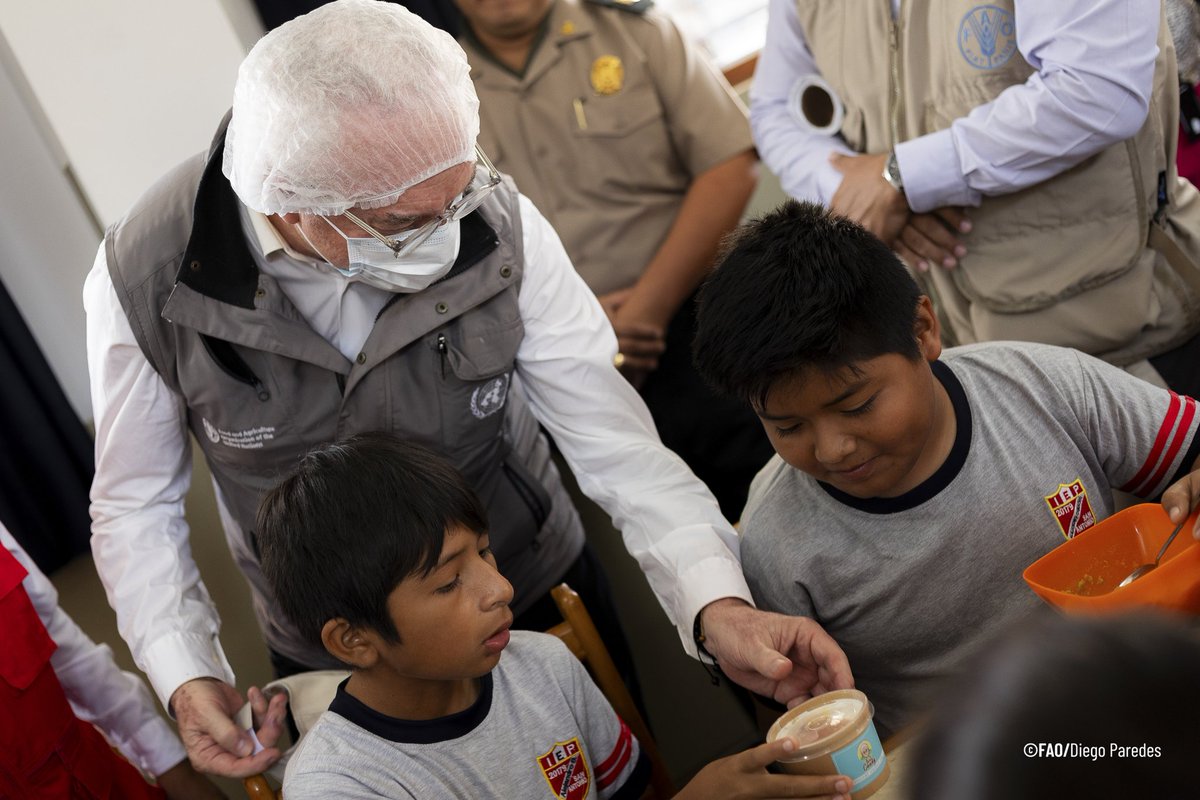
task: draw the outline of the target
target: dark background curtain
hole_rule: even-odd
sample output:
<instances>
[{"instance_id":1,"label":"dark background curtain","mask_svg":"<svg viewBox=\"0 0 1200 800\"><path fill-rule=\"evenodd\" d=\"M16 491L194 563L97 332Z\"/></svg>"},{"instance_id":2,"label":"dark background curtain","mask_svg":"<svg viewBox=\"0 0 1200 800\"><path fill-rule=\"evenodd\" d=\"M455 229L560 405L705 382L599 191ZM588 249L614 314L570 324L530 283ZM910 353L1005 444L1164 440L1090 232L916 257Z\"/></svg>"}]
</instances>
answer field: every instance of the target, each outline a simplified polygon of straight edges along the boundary
<instances>
[{"instance_id":1,"label":"dark background curtain","mask_svg":"<svg viewBox=\"0 0 1200 800\"><path fill-rule=\"evenodd\" d=\"M460 27L460 14L450 0L393 0L432 24L456 37ZM265 29L270 30L295 17L309 12L324 4L328 0L254 0Z\"/></svg>"},{"instance_id":2,"label":"dark background curtain","mask_svg":"<svg viewBox=\"0 0 1200 800\"><path fill-rule=\"evenodd\" d=\"M94 470L93 442L64 393L6 288L0 283L0 469L0 519L42 570L48 574L79 554L89 552L90 523L88 494Z\"/></svg>"}]
</instances>

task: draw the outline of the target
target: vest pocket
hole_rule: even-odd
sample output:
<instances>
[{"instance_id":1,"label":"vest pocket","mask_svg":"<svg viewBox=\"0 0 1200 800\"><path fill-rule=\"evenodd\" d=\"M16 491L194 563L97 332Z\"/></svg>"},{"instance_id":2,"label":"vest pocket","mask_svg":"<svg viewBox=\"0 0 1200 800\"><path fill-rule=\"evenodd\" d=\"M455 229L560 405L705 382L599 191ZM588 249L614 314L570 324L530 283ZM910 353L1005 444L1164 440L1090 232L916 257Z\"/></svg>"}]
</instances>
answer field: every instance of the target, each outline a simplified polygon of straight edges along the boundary
<instances>
[{"instance_id":1,"label":"vest pocket","mask_svg":"<svg viewBox=\"0 0 1200 800\"><path fill-rule=\"evenodd\" d=\"M962 294L992 311L1016 313L1039 310L1118 278L1134 267L1143 250L1146 234L1146 212L1126 143L1119 143L1044 183L1011 194L985 198L978 209L969 211L974 230L966 237L967 255L952 275Z\"/></svg>"},{"instance_id":2,"label":"vest pocket","mask_svg":"<svg viewBox=\"0 0 1200 800\"><path fill-rule=\"evenodd\" d=\"M520 319L507 320L485 313L480 309L428 334L423 341L429 352L432 378L427 385L435 392L437 408L428 410L436 415L425 419L412 404L401 401L395 404L395 425L402 430L427 429L430 435L470 479L480 481L489 472L499 473L499 451L516 353L525 332Z\"/></svg>"},{"instance_id":3,"label":"vest pocket","mask_svg":"<svg viewBox=\"0 0 1200 800\"><path fill-rule=\"evenodd\" d=\"M550 496L537 480L514 455L510 454L503 461L496 494L487 506L493 535L492 548L500 565L528 549L537 550L539 545L536 538L549 516L552 502Z\"/></svg>"},{"instance_id":4,"label":"vest pocket","mask_svg":"<svg viewBox=\"0 0 1200 800\"><path fill-rule=\"evenodd\" d=\"M974 227L965 239L968 254L950 275L958 291L970 301L997 313L1022 313L1043 309L1120 277L1134 267L1144 247L1147 221L1146 198L1137 168L1132 140L1117 143L1042 183L1011 193L984 197L978 208L966 210ZM933 130L949 127L948 111L928 107L925 113Z\"/></svg>"},{"instance_id":5,"label":"vest pocket","mask_svg":"<svg viewBox=\"0 0 1200 800\"><path fill-rule=\"evenodd\" d=\"M523 324L519 318L508 322L491 321L485 325L473 324L469 317L434 335L434 345L447 368L456 376L465 381L483 380L511 370L515 360L515 355L524 334Z\"/></svg>"}]
</instances>

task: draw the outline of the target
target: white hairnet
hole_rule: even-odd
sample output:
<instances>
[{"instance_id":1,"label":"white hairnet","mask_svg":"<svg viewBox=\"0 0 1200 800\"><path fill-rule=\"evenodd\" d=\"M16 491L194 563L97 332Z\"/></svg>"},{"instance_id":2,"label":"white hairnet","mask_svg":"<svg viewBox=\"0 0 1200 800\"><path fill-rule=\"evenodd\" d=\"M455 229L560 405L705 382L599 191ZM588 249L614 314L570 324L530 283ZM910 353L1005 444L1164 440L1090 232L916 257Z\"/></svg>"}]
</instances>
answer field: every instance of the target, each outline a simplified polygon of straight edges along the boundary
<instances>
[{"instance_id":1,"label":"white hairnet","mask_svg":"<svg viewBox=\"0 0 1200 800\"><path fill-rule=\"evenodd\" d=\"M240 65L223 158L223 171L244 204L264 214L298 212L332 216L352 207L377 208L393 204L406 189L454 165L475 160L474 146L479 130L478 103L464 53L450 36L397 4L374 0L335 0L264 35Z\"/></svg>"}]
</instances>

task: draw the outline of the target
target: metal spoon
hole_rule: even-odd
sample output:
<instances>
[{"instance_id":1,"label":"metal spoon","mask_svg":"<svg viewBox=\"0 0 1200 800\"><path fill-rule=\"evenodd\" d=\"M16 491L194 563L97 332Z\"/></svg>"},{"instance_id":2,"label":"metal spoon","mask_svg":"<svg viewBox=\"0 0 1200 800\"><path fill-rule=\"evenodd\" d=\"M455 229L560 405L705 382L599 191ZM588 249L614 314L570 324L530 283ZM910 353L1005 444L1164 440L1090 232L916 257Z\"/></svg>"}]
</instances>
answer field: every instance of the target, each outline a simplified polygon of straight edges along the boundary
<instances>
[{"instance_id":1,"label":"metal spoon","mask_svg":"<svg viewBox=\"0 0 1200 800\"><path fill-rule=\"evenodd\" d=\"M1144 564L1138 567L1134 570L1118 584L1118 588L1123 587L1153 570L1158 566L1164 554L1184 525L1186 518L1180 522L1174 529L1158 553L1154 562L1149 564Z\"/></svg>"}]
</instances>

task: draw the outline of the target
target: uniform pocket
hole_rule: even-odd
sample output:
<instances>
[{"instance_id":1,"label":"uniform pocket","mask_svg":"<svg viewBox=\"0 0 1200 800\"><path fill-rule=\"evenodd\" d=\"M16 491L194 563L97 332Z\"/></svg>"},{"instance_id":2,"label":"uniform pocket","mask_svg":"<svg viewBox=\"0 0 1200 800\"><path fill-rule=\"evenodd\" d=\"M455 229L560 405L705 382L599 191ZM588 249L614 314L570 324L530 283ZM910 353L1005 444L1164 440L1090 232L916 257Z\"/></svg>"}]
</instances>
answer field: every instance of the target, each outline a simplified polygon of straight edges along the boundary
<instances>
[{"instance_id":1,"label":"uniform pocket","mask_svg":"<svg viewBox=\"0 0 1200 800\"><path fill-rule=\"evenodd\" d=\"M648 82L628 85L612 95L600 95L593 92L581 96L567 112L571 115L569 123L574 135L575 152L574 167L581 173L580 182L598 194L608 190L641 190L662 188L672 171L668 167L677 161L662 106L652 86Z\"/></svg>"}]
</instances>

